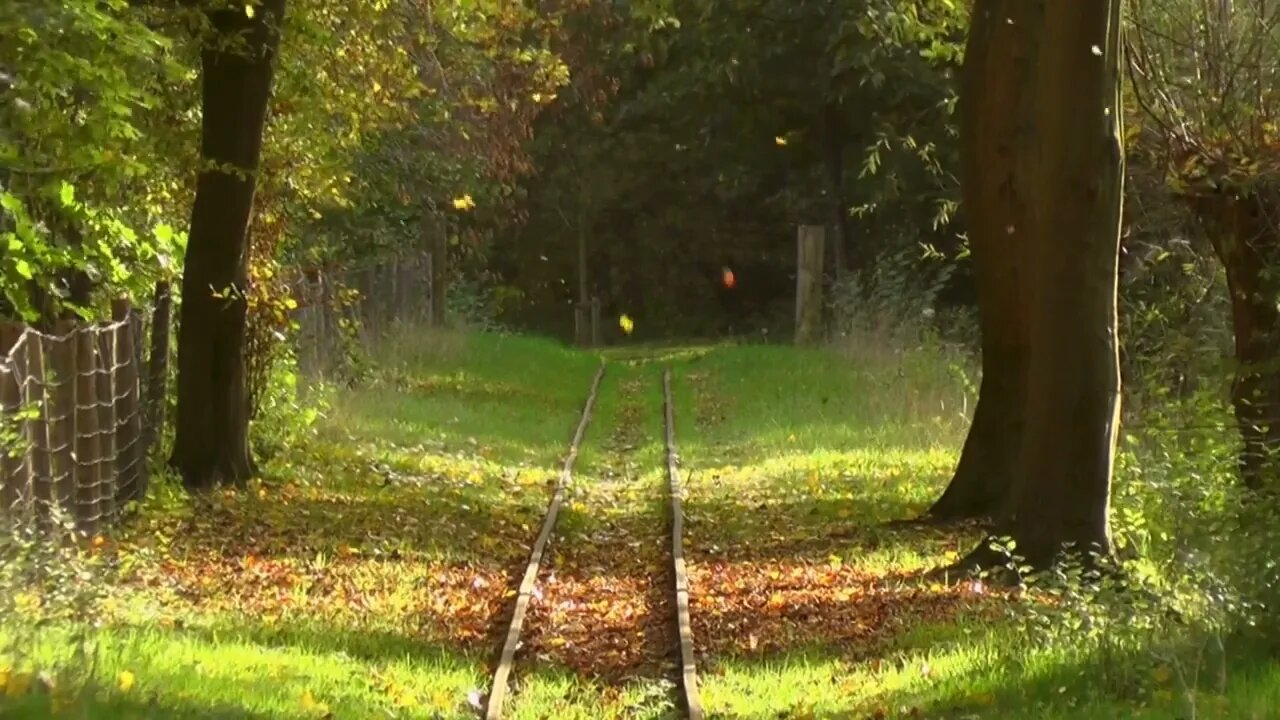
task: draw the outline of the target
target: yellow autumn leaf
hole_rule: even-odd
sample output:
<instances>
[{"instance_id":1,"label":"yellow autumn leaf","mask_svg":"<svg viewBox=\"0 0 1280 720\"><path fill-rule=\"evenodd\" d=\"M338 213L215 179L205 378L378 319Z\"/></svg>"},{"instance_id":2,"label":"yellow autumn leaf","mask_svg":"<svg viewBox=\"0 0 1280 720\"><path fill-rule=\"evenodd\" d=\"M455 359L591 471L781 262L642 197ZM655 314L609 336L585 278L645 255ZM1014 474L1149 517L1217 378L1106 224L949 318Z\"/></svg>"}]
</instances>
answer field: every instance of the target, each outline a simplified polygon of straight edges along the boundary
<instances>
[{"instance_id":1,"label":"yellow autumn leaf","mask_svg":"<svg viewBox=\"0 0 1280 720\"><path fill-rule=\"evenodd\" d=\"M623 332L628 335L632 333L634 328L634 322L628 315L624 314L619 318L619 325Z\"/></svg>"},{"instance_id":2,"label":"yellow autumn leaf","mask_svg":"<svg viewBox=\"0 0 1280 720\"><path fill-rule=\"evenodd\" d=\"M14 672L7 672L5 680L5 696L12 698L21 697L27 695L32 685L33 677L30 673Z\"/></svg>"},{"instance_id":3,"label":"yellow autumn leaf","mask_svg":"<svg viewBox=\"0 0 1280 720\"><path fill-rule=\"evenodd\" d=\"M330 712L327 704L317 701L310 690L305 690L301 697L300 704L304 710L322 716L326 715Z\"/></svg>"},{"instance_id":4,"label":"yellow autumn leaf","mask_svg":"<svg viewBox=\"0 0 1280 720\"><path fill-rule=\"evenodd\" d=\"M775 144L780 147L784 147L788 144L788 140L783 136L775 136Z\"/></svg>"},{"instance_id":5,"label":"yellow autumn leaf","mask_svg":"<svg viewBox=\"0 0 1280 720\"><path fill-rule=\"evenodd\" d=\"M473 209L476 205L471 195L469 193L452 200L453 207L458 210L468 210Z\"/></svg>"},{"instance_id":6,"label":"yellow autumn leaf","mask_svg":"<svg viewBox=\"0 0 1280 720\"><path fill-rule=\"evenodd\" d=\"M134 673L127 671L121 671L118 676L117 681L117 687L122 692L128 692L133 688L136 679Z\"/></svg>"}]
</instances>

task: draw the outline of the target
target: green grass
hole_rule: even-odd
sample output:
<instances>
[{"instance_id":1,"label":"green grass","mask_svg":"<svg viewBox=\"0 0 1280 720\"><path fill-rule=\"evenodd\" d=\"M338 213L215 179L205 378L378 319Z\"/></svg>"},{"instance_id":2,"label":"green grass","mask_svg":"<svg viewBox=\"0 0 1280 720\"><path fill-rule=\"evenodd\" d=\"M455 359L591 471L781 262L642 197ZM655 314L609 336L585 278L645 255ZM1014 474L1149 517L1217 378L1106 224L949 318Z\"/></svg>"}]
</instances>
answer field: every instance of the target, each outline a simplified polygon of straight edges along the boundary
<instances>
[{"instance_id":1,"label":"green grass","mask_svg":"<svg viewBox=\"0 0 1280 720\"><path fill-rule=\"evenodd\" d=\"M678 368L677 390L693 578L695 632L700 650L702 696L710 716L726 718L1123 718L1190 717L1193 704L1201 717L1261 718L1274 716L1280 672L1263 647L1246 638L1191 677L1189 628L1182 637L1131 632L1102 608L1090 609L1094 623L1113 623L1111 630L1091 633L1072 628L1084 610L1044 605L1039 593L1017 602L984 592L956 599L949 589L918 580L920 571L948 563L982 537L977 531L884 526L885 521L918 515L945 486L963 438L966 362L937 347L902 353L851 343L843 348L816 350L747 346L720 348ZM1144 466L1140 458L1125 458L1127 471ZM1119 485L1128 488L1136 481L1125 475Z\"/></svg>"},{"instance_id":2,"label":"green grass","mask_svg":"<svg viewBox=\"0 0 1280 720\"><path fill-rule=\"evenodd\" d=\"M948 481L973 403L970 359L941 345L901 351L878 338L855 338L838 347L811 349L744 345L606 350L609 369L539 584L544 598L531 610L507 713L514 718L667 718L676 713L660 377L665 365L673 368L702 697L713 718L1173 718L1270 718L1280 706L1280 670L1261 641L1206 629L1194 613L1185 628L1142 624L1156 610L1095 606L1034 591L1023 598L970 584L940 585L919 576L974 546L980 530L884 525L921 512ZM486 687L515 576L524 564L600 356L525 337L410 332L384 348L367 383L334 394L315 431L271 459L263 482L193 503L170 484L160 484L135 522L90 555L54 552L25 570L83 575L61 599L0 570L13 591L0 601L0 691L0 717L186 718L466 718ZM1172 595L1186 591L1168 558L1225 503L1220 494L1199 491L1221 463L1144 436L1121 459L1115 506L1118 537L1150 551L1150 572ZM99 591L91 662L75 657L76 601Z\"/></svg>"},{"instance_id":3,"label":"green grass","mask_svg":"<svg viewBox=\"0 0 1280 720\"><path fill-rule=\"evenodd\" d=\"M96 718L173 717L316 718L332 711L334 717L468 717L473 693L487 689L493 632L507 609L511 574L524 560L549 496L549 485L599 359L538 339L432 333L382 349L386 359L366 386L337 394L312 437L271 459L264 482L191 503L170 484L159 484L139 518L99 553L120 560L120 570L105 579L107 591L91 674L96 691L71 693L71 677L53 690L0 701L0 715L11 717L91 716ZM73 644L51 632L20 633L39 611L28 607L2 624L0 664L19 689L33 671L77 666L66 656Z\"/></svg>"},{"instance_id":4,"label":"green grass","mask_svg":"<svg viewBox=\"0 0 1280 720\"><path fill-rule=\"evenodd\" d=\"M561 458L584 401L591 376L600 360L547 340L505 335L432 333L427 337L408 337L382 349L374 381L359 392L342 394L330 413L338 420L331 429L356 440L435 450L473 447L484 457L512 466L551 467ZM432 402L421 402L426 395Z\"/></svg>"}]
</instances>

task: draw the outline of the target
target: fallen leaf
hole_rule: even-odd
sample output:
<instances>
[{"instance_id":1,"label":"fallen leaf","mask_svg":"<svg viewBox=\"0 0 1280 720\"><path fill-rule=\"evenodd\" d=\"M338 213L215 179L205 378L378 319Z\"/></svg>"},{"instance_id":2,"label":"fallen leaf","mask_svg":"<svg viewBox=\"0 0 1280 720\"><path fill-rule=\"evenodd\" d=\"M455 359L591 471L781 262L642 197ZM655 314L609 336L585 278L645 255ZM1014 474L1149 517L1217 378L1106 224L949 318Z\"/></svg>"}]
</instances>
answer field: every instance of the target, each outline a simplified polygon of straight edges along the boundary
<instances>
[{"instance_id":1,"label":"fallen leaf","mask_svg":"<svg viewBox=\"0 0 1280 720\"><path fill-rule=\"evenodd\" d=\"M134 673L126 670L119 673L117 680L117 687L122 692L128 692L133 688L136 679Z\"/></svg>"}]
</instances>

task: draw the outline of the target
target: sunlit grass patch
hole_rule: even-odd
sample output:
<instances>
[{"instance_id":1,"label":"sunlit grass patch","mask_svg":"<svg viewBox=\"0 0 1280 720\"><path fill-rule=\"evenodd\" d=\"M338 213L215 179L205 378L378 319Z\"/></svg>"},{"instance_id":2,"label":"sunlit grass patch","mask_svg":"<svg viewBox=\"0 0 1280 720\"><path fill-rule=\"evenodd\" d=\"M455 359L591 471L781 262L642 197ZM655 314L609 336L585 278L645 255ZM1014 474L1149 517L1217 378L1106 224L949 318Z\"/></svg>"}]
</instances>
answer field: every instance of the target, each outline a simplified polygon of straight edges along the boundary
<instances>
[{"instance_id":1,"label":"sunlit grass patch","mask_svg":"<svg viewBox=\"0 0 1280 720\"><path fill-rule=\"evenodd\" d=\"M131 717L145 707L160 717L459 717L468 715L483 688L497 623L507 609L512 574L528 552L556 473L553 461L562 453L598 359L537 339L447 336L438 352L401 342L395 360L368 385L337 391L314 436L300 439L271 456L262 481L191 500L168 483L158 483L137 519L93 551L116 560L118 571L96 613L96 682L75 696L93 707L93 717ZM58 668L71 644L52 631L40 637L38 665ZM46 718L53 708L20 692L27 715ZM111 689L116 668L132 677L129 693ZM395 377L424 379L392 390ZM414 341L431 344L440 337L428 332ZM480 413L487 401L497 413ZM501 417L502 408L524 408Z\"/></svg>"},{"instance_id":2,"label":"sunlit grass patch","mask_svg":"<svg viewBox=\"0 0 1280 720\"><path fill-rule=\"evenodd\" d=\"M397 355L378 364L369 382L357 392L342 393L337 397L323 431L337 443L347 439L420 447L433 452L470 454L508 464L535 467L551 466L564 452L600 359L544 339L515 336L425 331L397 340ZM437 353L430 348L441 341L448 351Z\"/></svg>"},{"instance_id":3,"label":"sunlit grass patch","mask_svg":"<svg viewBox=\"0 0 1280 720\"><path fill-rule=\"evenodd\" d=\"M2 707L5 717L202 718L465 717L471 692L482 681L483 661L478 657L374 633L349 633L326 626L283 627L265 630L244 622L178 630L109 627L96 635L91 676L95 693L66 693L52 678L44 691L11 698ZM38 667L60 667L77 661L67 653L73 644L57 631L49 631L30 660ZM10 677L23 670L13 667Z\"/></svg>"},{"instance_id":4,"label":"sunlit grass patch","mask_svg":"<svg viewBox=\"0 0 1280 720\"><path fill-rule=\"evenodd\" d=\"M669 681L646 678L633 678L606 684L586 679L566 671L542 667L523 677L516 697L505 717L523 720L545 720L550 718L572 720L668 720L676 716L671 699L674 689Z\"/></svg>"},{"instance_id":5,"label":"sunlit grass patch","mask_svg":"<svg viewBox=\"0 0 1280 720\"><path fill-rule=\"evenodd\" d=\"M948 585L921 582L918 573L953 560L980 536L974 531L882 526L887 521L918 515L946 482L955 460L963 420L937 413L920 413L928 401L870 418L868 405L878 405L906 380L882 387L881 379L830 351L740 347L718 350L679 372L678 405L686 493L694 633L704 665L703 698L714 717L844 717L873 707L880 664L924 626L942 624L984 627L998 619L1004 596L979 583Z\"/></svg>"}]
</instances>

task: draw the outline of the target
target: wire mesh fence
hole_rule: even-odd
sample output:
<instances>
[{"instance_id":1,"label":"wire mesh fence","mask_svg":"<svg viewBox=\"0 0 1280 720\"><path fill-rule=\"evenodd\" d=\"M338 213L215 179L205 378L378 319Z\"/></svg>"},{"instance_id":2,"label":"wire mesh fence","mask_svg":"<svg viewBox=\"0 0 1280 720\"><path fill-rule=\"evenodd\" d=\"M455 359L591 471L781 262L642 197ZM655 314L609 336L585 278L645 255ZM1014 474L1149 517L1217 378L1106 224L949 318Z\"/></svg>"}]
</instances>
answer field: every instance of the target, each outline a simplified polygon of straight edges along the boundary
<instances>
[{"instance_id":1,"label":"wire mesh fence","mask_svg":"<svg viewBox=\"0 0 1280 720\"><path fill-rule=\"evenodd\" d=\"M361 265L324 271L308 271L294 282L293 294L298 306L295 316L297 327L295 348L301 374L310 380L330 378L347 366L358 349L369 349L399 328L429 326L433 319L433 286L432 257L429 253L385 257Z\"/></svg>"},{"instance_id":2,"label":"wire mesh fence","mask_svg":"<svg viewBox=\"0 0 1280 720\"><path fill-rule=\"evenodd\" d=\"M148 446L155 433L147 426L149 414L143 398L143 319L126 301L113 303L113 321L86 325L71 321L59 322L52 333L43 333L17 322L0 322L0 436L0 509L17 519L47 525L58 510L74 519L78 531L93 535L110 523L128 502L141 499L146 494Z\"/></svg>"}]
</instances>

